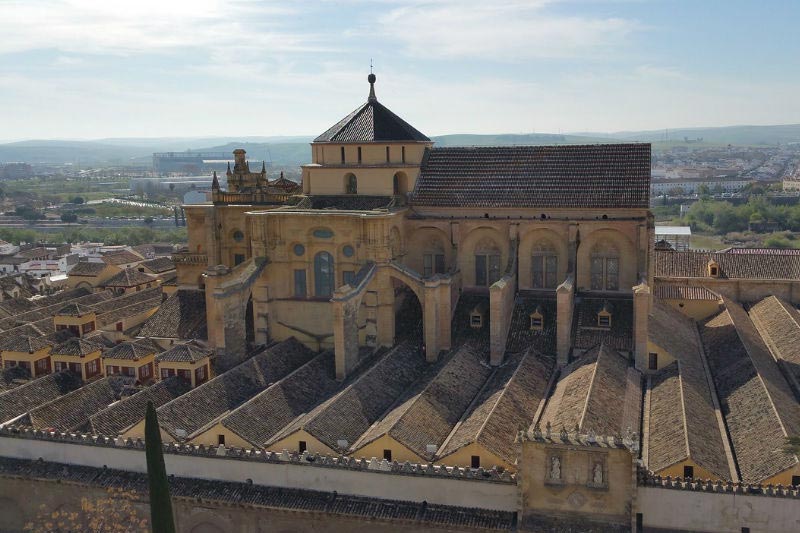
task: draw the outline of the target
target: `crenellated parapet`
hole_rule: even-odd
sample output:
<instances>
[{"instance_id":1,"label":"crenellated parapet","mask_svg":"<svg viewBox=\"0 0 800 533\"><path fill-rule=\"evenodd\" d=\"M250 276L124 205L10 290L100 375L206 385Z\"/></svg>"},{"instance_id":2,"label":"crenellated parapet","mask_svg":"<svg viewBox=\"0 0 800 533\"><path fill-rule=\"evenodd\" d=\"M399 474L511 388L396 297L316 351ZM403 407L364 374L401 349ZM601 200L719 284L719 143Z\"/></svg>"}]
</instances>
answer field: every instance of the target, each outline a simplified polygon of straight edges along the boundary
<instances>
[{"instance_id":1,"label":"crenellated parapet","mask_svg":"<svg viewBox=\"0 0 800 533\"><path fill-rule=\"evenodd\" d=\"M800 489L796 486L784 486L780 484L775 485L771 484L766 485L707 479L706 480L665 476L661 476L640 467L637 473L637 485L644 487L650 487L697 492L736 495L747 495L768 496L786 498L800 499Z\"/></svg>"}]
</instances>

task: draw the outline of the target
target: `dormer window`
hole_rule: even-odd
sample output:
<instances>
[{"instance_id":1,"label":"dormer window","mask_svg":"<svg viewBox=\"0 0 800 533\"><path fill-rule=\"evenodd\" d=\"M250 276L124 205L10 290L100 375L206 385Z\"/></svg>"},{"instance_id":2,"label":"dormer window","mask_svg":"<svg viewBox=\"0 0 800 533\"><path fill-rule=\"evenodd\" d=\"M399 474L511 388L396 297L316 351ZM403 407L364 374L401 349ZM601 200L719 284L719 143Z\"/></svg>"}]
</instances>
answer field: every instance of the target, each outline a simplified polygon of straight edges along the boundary
<instances>
[{"instance_id":1,"label":"dormer window","mask_svg":"<svg viewBox=\"0 0 800 533\"><path fill-rule=\"evenodd\" d=\"M537 306L536 310L529 315L530 321L530 330L541 331L543 330L543 319L544 319L541 308L540 306Z\"/></svg>"},{"instance_id":2,"label":"dormer window","mask_svg":"<svg viewBox=\"0 0 800 533\"><path fill-rule=\"evenodd\" d=\"M708 276L711 277L719 277L720 273L720 269L718 264L715 260L710 260L707 266Z\"/></svg>"},{"instance_id":3,"label":"dormer window","mask_svg":"<svg viewBox=\"0 0 800 533\"><path fill-rule=\"evenodd\" d=\"M598 313L597 316L597 323L598 327L607 328L611 328L611 321L612 319L610 305L606 302Z\"/></svg>"},{"instance_id":4,"label":"dormer window","mask_svg":"<svg viewBox=\"0 0 800 533\"><path fill-rule=\"evenodd\" d=\"M476 305L470 313L470 327L474 329L479 329L483 327L484 323L484 318L486 313L487 307L484 302L480 304Z\"/></svg>"}]
</instances>

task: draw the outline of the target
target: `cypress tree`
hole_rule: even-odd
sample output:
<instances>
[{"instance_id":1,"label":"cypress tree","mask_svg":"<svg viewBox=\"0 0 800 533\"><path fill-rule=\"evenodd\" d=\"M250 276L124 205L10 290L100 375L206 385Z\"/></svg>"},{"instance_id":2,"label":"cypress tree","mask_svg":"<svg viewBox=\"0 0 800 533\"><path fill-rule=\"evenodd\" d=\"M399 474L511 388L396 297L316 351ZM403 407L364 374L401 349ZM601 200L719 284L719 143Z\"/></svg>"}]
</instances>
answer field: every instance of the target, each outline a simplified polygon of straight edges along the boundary
<instances>
[{"instance_id":1,"label":"cypress tree","mask_svg":"<svg viewBox=\"0 0 800 533\"><path fill-rule=\"evenodd\" d=\"M169 487L163 455L163 451L156 411L152 403L148 400L145 422L145 441L151 517L151 527L153 533L175 533L174 521L169 492Z\"/></svg>"}]
</instances>

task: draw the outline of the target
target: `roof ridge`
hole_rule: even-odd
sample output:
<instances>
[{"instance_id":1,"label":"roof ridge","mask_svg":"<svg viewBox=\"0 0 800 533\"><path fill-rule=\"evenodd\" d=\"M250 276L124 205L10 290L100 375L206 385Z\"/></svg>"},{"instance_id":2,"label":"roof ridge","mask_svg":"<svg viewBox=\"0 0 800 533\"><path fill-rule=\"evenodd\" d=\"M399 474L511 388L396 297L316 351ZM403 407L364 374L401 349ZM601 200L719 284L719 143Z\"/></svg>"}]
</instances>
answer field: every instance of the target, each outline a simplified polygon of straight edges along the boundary
<instances>
[{"instance_id":1,"label":"roof ridge","mask_svg":"<svg viewBox=\"0 0 800 533\"><path fill-rule=\"evenodd\" d=\"M685 402L683 382L683 376L681 370L681 361L676 359L677 367L677 374L682 417L684 437L684 441L686 452L686 457L691 458L691 450L689 440L689 435L687 423L686 403Z\"/></svg>"},{"instance_id":2,"label":"roof ridge","mask_svg":"<svg viewBox=\"0 0 800 533\"><path fill-rule=\"evenodd\" d=\"M600 363L600 359L604 352L604 343L601 343L598 349L597 357L595 361L595 365L592 371L592 375L587 391L586 397L578 424L578 428L583 428L583 425L594 387L595 380Z\"/></svg>"}]
</instances>

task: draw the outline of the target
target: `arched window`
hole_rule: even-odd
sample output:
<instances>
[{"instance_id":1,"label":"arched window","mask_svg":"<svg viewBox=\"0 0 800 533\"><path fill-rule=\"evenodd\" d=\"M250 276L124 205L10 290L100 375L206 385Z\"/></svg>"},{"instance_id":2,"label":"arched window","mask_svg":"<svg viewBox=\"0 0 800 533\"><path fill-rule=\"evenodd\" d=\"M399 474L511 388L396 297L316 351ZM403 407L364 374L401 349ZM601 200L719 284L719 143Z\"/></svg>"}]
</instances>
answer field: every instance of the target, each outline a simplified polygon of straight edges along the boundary
<instances>
[{"instance_id":1,"label":"arched window","mask_svg":"<svg viewBox=\"0 0 800 533\"><path fill-rule=\"evenodd\" d=\"M501 257L499 249L492 240L487 238L479 242L475 249L475 286L490 286L501 278Z\"/></svg>"},{"instance_id":2,"label":"arched window","mask_svg":"<svg viewBox=\"0 0 800 533\"><path fill-rule=\"evenodd\" d=\"M333 257L330 253L322 251L316 254L314 258L314 268L315 296L320 298L332 296L334 285L334 262Z\"/></svg>"},{"instance_id":3,"label":"arched window","mask_svg":"<svg viewBox=\"0 0 800 533\"><path fill-rule=\"evenodd\" d=\"M393 194L395 195L399 195L400 193L400 189L399 178L397 174L396 173L393 177Z\"/></svg>"},{"instance_id":4,"label":"arched window","mask_svg":"<svg viewBox=\"0 0 800 533\"><path fill-rule=\"evenodd\" d=\"M604 241L597 244L592 251L590 259L591 279L591 289L613 291L619 290L619 251L613 244Z\"/></svg>"},{"instance_id":5,"label":"arched window","mask_svg":"<svg viewBox=\"0 0 800 533\"><path fill-rule=\"evenodd\" d=\"M407 178L405 174L401 172L397 172L393 177L393 195L402 195L406 193L408 188L407 185Z\"/></svg>"},{"instance_id":6,"label":"arched window","mask_svg":"<svg viewBox=\"0 0 800 533\"><path fill-rule=\"evenodd\" d=\"M531 263L531 270L532 274L531 283L531 287L535 289L556 289L558 282L558 257L554 247L550 241L546 240L542 240L535 245L532 252Z\"/></svg>"},{"instance_id":7,"label":"arched window","mask_svg":"<svg viewBox=\"0 0 800 533\"><path fill-rule=\"evenodd\" d=\"M357 179L355 175L351 173L345 177L345 194L357 194Z\"/></svg>"}]
</instances>

